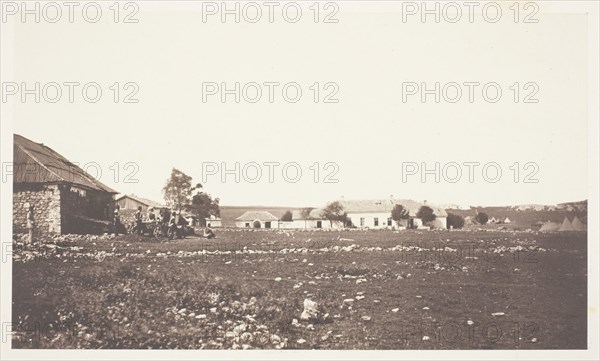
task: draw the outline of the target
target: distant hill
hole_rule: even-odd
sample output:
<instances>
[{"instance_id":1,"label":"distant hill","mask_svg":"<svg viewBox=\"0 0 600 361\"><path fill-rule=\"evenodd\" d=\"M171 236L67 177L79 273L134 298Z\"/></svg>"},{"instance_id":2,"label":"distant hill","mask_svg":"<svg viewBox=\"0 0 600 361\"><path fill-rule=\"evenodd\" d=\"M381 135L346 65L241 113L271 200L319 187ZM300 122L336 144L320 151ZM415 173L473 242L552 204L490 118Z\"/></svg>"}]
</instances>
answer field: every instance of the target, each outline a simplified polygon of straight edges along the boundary
<instances>
[{"instance_id":1,"label":"distant hill","mask_svg":"<svg viewBox=\"0 0 600 361\"><path fill-rule=\"evenodd\" d=\"M525 211L529 210L536 211L561 211L559 210L574 212L587 212L587 200L582 201L562 203L555 205L551 205L529 204L525 205L513 206L517 211Z\"/></svg>"},{"instance_id":2,"label":"distant hill","mask_svg":"<svg viewBox=\"0 0 600 361\"><path fill-rule=\"evenodd\" d=\"M445 209L456 209L465 210L469 210L473 207L469 206L454 204L436 204L437 207Z\"/></svg>"},{"instance_id":3,"label":"distant hill","mask_svg":"<svg viewBox=\"0 0 600 361\"><path fill-rule=\"evenodd\" d=\"M493 217L500 219L508 218L512 221L513 225L517 225L529 227L538 222L554 221L555 222L562 222L565 216L571 218L576 215L581 220L587 224L587 200L584 201L563 203L555 205L545 205L533 204L510 206L463 206L454 204L438 205L443 208L448 212L460 215L464 217L471 216L475 216L477 212L483 212L488 214L490 218ZM302 210L298 207L256 206L220 206L221 216L224 226L231 227L235 226L235 219L247 211L268 211L280 219L286 211Z\"/></svg>"},{"instance_id":4,"label":"distant hill","mask_svg":"<svg viewBox=\"0 0 600 361\"><path fill-rule=\"evenodd\" d=\"M555 222L562 222L565 216L572 218L574 215L587 224L587 200L584 201L563 203L556 205L541 205L533 204L513 206L477 207L473 207L469 210L447 208L446 212L457 214L464 217L471 216L475 216L477 212L484 212L490 217L501 219L509 218L514 224L525 226L530 226L538 222L554 221Z\"/></svg>"}]
</instances>

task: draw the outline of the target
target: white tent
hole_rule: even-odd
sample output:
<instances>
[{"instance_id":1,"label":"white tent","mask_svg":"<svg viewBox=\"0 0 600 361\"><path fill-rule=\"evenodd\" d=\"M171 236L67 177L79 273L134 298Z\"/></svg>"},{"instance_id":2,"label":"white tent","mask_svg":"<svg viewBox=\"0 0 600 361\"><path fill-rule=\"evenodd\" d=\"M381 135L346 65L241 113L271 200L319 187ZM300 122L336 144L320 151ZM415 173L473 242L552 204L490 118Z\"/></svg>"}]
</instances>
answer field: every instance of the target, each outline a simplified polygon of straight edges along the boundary
<instances>
[{"instance_id":1,"label":"white tent","mask_svg":"<svg viewBox=\"0 0 600 361\"><path fill-rule=\"evenodd\" d=\"M495 224L499 221L494 217L493 217L489 219L487 223L490 224Z\"/></svg>"},{"instance_id":2,"label":"white tent","mask_svg":"<svg viewBox=\"0 0 600 361\"><path fill-rule=\"evenodd\" d=\"M566 216L565 217L558 231L574 231L574 229L571 223Z\"/></svg>"},{"instance_id":3,"label":"white tent","mask_svg":"<svg viewBox=\"0 0 600 361\"><path fill-rule=\"evenodd\" d=\"M511 220L507 217L505 218L503 223L511 223Z\"/></svg>"},{"instance_id":4,"label":"white tent","mask_svg":"<svg viewBox=\"0 0 600 361\"><path fill-rule=\"evenodd\" d=\"M548 232L557 231L560 227L560 225L554 222L548 221L542 225L539 231L544 232Z\"/></svg>"},{"instance_id":5,"label":"white tent","mask_svg":"<svg viewBox=\"0 0 600 361\"><path fill-rule=\"evenodd\" d=\"M576 215L571 223L572 227L575 231L583 231L587 230L587 227L581 222L577 216Z\"/></svg>"}]
</instances>

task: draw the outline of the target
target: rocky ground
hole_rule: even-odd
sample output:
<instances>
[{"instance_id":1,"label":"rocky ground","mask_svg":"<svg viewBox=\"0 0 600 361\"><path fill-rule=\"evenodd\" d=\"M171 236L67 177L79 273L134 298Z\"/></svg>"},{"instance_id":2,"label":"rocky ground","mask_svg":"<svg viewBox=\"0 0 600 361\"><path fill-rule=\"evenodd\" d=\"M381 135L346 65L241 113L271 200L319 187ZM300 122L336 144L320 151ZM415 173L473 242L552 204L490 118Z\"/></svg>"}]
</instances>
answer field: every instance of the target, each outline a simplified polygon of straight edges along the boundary
<instances>
[{"instance_id":1,"label":"rocky ground","mask_svg":"<svg viewBox=\"0 0 600 361\"><path fill-rule=\"evenodd\" d=\"M267 349L485 349L586 348L587 257L585 233L546 234L514 231L296 231L226 229L218 231L216 240L194 238L166 241L137 236L58 236L30 246L21 240L13 243L13 348L70 348Z\"/></svg>"}]
</instances>

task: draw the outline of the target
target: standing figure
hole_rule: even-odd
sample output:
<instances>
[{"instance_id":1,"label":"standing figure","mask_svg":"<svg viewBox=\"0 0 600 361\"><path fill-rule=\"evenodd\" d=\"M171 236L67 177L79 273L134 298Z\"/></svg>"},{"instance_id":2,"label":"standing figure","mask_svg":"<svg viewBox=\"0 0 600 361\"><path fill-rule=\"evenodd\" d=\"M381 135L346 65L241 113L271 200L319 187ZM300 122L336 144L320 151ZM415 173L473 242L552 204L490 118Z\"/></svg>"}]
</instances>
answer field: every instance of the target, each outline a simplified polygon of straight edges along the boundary
<instances>
[{"instance_id":1,"label":"standing figure","mask_svg":"<svg viewBox=\"0 0 600 361\"><path fill-rule=\"evenodd\" d=\"M176 238L177 236L177 221L176 214L174 211L170 213L171 217L168 222L168 230L167 232L170 238Z\"/></svg>"},{"instance_id":2,"label":"standing figure","mask_svg":"<svg viewBox=\"0 0 600 361\"><path fill-rule=\"evenodd\" d=\"M120 223L119 214L120 206L118 205L117 204L113 213L113 219L114 235L117 236L118 234L118 230Z\"/></svg>"},{"instance_id":3,"label":"standing figure","mask_svg":"<svg viewBox=\"0 0 600 361\"><path fill-rule=\"evenodd\" d=\"M142 207L140 206L138 206L138 208L135 214L135 228L137 232L137 234L141 234L143 233L142 230L143 223L142 222Z\"/></svg>"},{"instance_id":4,"label":"standing figure","mask_svg":"<svg viewBox=\"0 0 600 361\"><path fill-rule=\"evenodd\" d=\"M148 209L148 220L152 222L154 222L156 220L156 216L154 212L154 208L152 207Z\"/></svg>"},{"instance_id":5,"label":"standing figure","mask_svg":"<svg viewBox=\"0 0 600 361\"><path fill-rule=\"evenodd\" d=\"M27 225L29 236L29 243L32 244L33 242L35 224L34 215L34 206L30 205L28 209L27 218Z\"/></svg>"}]
</instances>

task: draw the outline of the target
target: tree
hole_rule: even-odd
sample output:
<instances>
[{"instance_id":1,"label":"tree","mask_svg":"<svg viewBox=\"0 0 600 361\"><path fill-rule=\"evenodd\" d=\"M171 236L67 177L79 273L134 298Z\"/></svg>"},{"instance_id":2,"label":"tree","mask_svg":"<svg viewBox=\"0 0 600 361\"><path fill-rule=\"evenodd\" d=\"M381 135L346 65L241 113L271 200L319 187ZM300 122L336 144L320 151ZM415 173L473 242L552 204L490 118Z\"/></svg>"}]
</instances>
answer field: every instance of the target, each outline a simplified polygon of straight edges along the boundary
<instances>
[{"instance_id":1,"label":"tree","mask_svg":"<svg viewBox=\"0 0 600 361\"><path fill-rule=\"evenodd\" d=\"M282 221L288 222L293 220L293 216L291 211L287 210L281 218Z\"/></svg>"},{"instance_id":2,"label":"tree","mask_svg":"<svg viewBox=\"0 0 600 361\"><path fill-rule=\"evenodd\" d=\"M447 224L448 228L453 227L451 228L458 229L463 228L465 223L465 221L463 217L459 215L448 213L447 220Z\"/></svg>"},{"instance_id":3,"label":"tree","mask_svg":"<svg viewBox=\"0 0 600 361\"><path fill-rule=\"evenodd\" d=\"M436 215L434 213L433 209L427 206L422 206L419 210L416 215L416 217L421 219L424 225L436 219Z\"/></svg>"},{"instance_id":4,"label":"tree","mask_svg":"<svg viewBox=\"0 0 600 361\"><path fill-rule=\"evenodd\" d=\"M399 204L396 204L391 212L391 218L399 225L401 220L408 220L410 216L409 215L409 211L403 206Z\"/></svg>"},{"instance_id":5,"label":"tree","mask_svg":"<svg viewBox=\"0 0 600 361\"><path fill-rule=\"evenodd\" d=\"M301 213L302 219L306 220L310 218L310 214L313 210L315 208L309 207L305 207L307 208L302 208Z\"/></svg>"},{"instance_id":6,"label":"tree","mask_svg":"<svg viewBox=\"0 0 600 361\"><path fill-rule=\"evenodd\" d=\"M487 223L489 219L489 217L486 213L482 212L478 212L475 218L475 219L479 224L483 225Z\"/></svg>"},{"instance_id":7,"label":"tree","mask_svg":"<svg viewBox=\"0 0 600 361\"><path fill-rule=\"evenodd\" d=\"M324 209L321 214L324 218L330 221L331 225L333 225L333 222L342 222L343 225L345 225L347 218L347 214L344 209L340 202L335 201L328 204Z\"/></svg>"},{"instance_id":8,"label":"tree","mask_svg":"<svg viewBox=\"0 0 600 361\"><path fill-rule=\"evenodd\" d=\"M164 198L168 206L174 208L175 210L180 211L186 207L190 202L193 189L192 186L192 177L175 168L173 168L169 179L163 189ZM202 187L200 183L196 186Z\"/></svg>"},{"instance_id":9,"label":"tree","mask_svg":"<svg viewBox=\"0 0 600 361\"><path fill-rule=\"evenodd\" d=\"M193 214L198 217L201 225L204 226L207 218L211 216L219 217L220 213L219 202L220 202L219 198L212 198L209 194L199 191L197 191L193 196L190 204L185 208Z\"/></svg>"}]
</instances>

